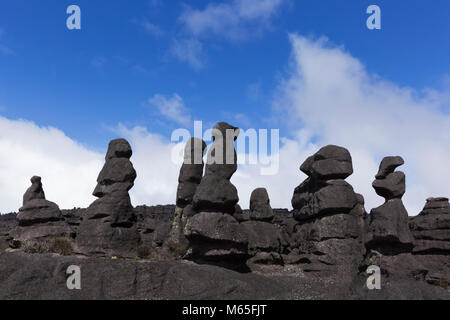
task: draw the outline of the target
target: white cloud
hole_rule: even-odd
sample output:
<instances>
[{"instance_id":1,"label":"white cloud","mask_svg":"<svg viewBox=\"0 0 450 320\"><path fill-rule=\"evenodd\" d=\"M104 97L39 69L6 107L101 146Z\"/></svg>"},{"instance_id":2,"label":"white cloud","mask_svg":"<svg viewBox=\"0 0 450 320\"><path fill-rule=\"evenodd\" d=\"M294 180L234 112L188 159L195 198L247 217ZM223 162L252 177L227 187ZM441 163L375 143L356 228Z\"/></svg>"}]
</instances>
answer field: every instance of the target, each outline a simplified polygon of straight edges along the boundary
<instances>
[{"instance_id":1,"label":"white cloud","mask_svg":"<svg viewBox=\"0 0 450 320\"><path fill-rule=\"evenodd\" d=\"M199 41L195 39L175 39L172 44L171 51L172 55L179 60L187 63L195 69L201 69L204 65L204 59L205 61L204 53L203 44Z\"/></svg>"},{"instance_id":2,"label":"white cloud","mask_svg":"<svg viewBox=\"0 0 450 320\"><path fill-rule=\"evenodd\" d=\"M263 29L270 23L270 19L278 12L285 0L234 0L230 2L210 3L202 10L187 7L179 19L185 26L187 31L196 37L208 35L219 35L234 40L241 40L246 37L251 33L253 34Z\"/></svg>"},{"instance_id":3,"label":"white cloud","mask_svg":"<svg viewBox=\"0 0 450 320\"><path fill-rule=\"evenodd\" d=\"M0 163L0 193L1 197L0 212L16 211L22 204L22 197L27 188L31 185L29 179L36 174L42 177L47 199L55 201L64 208L71 208L77 206L87 206L94 198L91 194L96 183L96 178L103 163L103 155L88 149L69 138L60 130L50 127L38 127L34 123L23 120L11 120L0 117Z\"/></svg>"},{"instance_id":4,"label":"white cloud","mask_svg":"<svg viewBox=\"0 0 450 320\"><path fill-rule=\"evenodd\" d=\"M171 96L165 96L160 94L156 94L151 98L149 99L149 103L153 106L157 108L159 112L169 120L174 122L180 125L188 126L191 122L191 117L189 111L186 107L182 98L176 93Z\"/></svg>"},{"instance_id":5,"label":"white cloud","mask_svg":"<svg viewBox=\"0 0 450 320\"><path fill-rule=\"evenodd\" d=\"M147 32L156 37L161 37L163 34L164 36L164 31L158 26L152 23L147 20L144 20L141 24L142 26Z\"/></svg>"},{"instance_id":6,"label":"white cloud","mask_svg":"<svg viewBox=\"0 0 450 320\"><path fill-rule=\"evenodd\" d=\"M386 155L401 155L405 160L405 165L401 168L407 175L407 191L404 201L411 215L416 215L422 208L428 196L449 196L447 183L450 179L450 148L450 116L440 111L446 109L448 100L441 100L436 97L448 96L448 92L430 95L428 90L422 93L390 83L368 73L359 61L341 48L331 46L325 38L315 41L296 35L291 35L290 39L293 47L291 72L285 81L281 83L278 96L274 104L276 110L285 112L284 119L289 119L310 133L317 145L335 144L347 147L352 154L355 172L348 180L353 184L356 190L365 196L368 210L382 203L383 199L377 196L371 186L380 161ZM300 182L301 178L292 171L293 178ZM292 159L299 165L304 159ZM291 195L286 195L285 201L289 199ZM300 150L304 148L299 144Z\"/></svg>"},{"instance_id":7,"label":"white cloud","mask_svg":"<svg viewBox=\"0 0 450 320\"><path fill-rule=\"evenodd\" d=\"M40 127L32 122L23 120L10 120L0 116L0 150L0 193L1 197L0 208L0 213L16 212L22 204L22 197L27 188L31 185L30 178L35 175L41 176L45 193L47 199L56 203L62 208L86 207L97 198L91 195L96 185L96 179L104 163L104 153L91 150L66 136L62 131L51 127ZM117 134L128 139L133 148L134 155L131 159L137 172L137 177L134 188L129 192L134 205L147 204L151 205L175 203L176 191L178 181L179 165L171 162L171 153L174 145L165 140L161 136L147 132L145 129L138 127L131 129L118 125ZM105 141L105 152L109 142Z\"/></svg>"}]
</instances>

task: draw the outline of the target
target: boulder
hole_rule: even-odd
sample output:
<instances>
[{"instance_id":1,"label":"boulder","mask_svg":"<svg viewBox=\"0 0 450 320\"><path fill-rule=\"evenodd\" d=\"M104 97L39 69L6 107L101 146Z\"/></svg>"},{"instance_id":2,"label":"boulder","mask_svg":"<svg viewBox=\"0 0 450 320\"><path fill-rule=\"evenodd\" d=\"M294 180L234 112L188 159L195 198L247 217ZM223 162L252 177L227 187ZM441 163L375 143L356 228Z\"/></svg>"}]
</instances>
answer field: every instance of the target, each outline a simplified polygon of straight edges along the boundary
<instances>
[{"instance_id":1,"label":"boulder","mask_svg":"<svg viewBox=\"0 0 450 320\"><path fill-rule=\"evenodd\" d=\"M345 179L353 173L352 160L351 156L347 149L337 146L329 145L319 150L316 154L315 154L307 159L300 168L302 172L303 172L309 176L313 176L322 180L341 179Z\"/></svg>"},{"instance_id":2,"label":"boulder","mask_svg":"<svg viewBox=\"0 0 450 320\"><path fill-rule=\"evenodd\" d=\"M258 188L253 191L251 195L250 202L250 219L254 220L263 221L271 221L274 216L273 211L270 205L269 197L266 188Z\"/></svg>"},{"instance_id":3,"label":"boulder","mask_svg":"<svg viewBox=\"0 0 450 320\"><path fill-rule=\"evenodd\" d=\"M369 217L368 233L366 243L366 247L370 249L376 249L380 251L411 252L413 245L413 238L408 227L408 214L405 207L400 199L392 199L379 207L371 210Z\"/></svg>"}]
</instances>

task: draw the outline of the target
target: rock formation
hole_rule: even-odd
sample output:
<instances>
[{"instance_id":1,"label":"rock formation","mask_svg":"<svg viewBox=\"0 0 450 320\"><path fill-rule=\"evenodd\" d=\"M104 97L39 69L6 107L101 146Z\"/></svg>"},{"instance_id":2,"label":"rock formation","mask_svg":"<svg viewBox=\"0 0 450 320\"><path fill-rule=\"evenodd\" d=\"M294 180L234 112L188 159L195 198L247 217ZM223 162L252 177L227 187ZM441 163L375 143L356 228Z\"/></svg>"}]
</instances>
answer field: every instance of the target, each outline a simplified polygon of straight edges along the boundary
<instances>
[{"instance_id":1,"label":"rock formation","mask_svg":"<svg viewBox=\"0 0 450 320\"><path fill-rule=\"evenodd\" d=\"M376 179L372 184L377 194L385 198L385 203L377 208L372 209L367 219L367 234L366 243L367 253L363 262L360 268L363 273L363 277L366 277L365 270L372 265L378 266L381 269L382 279L381 289L379 293L370 293L376 297L389 297L391 294L388 287L390 281L409 281L409 279L422 280L427 272L423 266L417 261L411 253L413 245L413 238L408 227L408 214L403 204L401 199L405 191L405 176L403 172L394 172L396 168L404 163L402 157L387 157L382 160Z\"/></svg>"},{"instance_id":2,"label":"rock formation","mask_svg":"<svg viewBox=\"0 0 450 320\"><path fill-rule=\"evenodd\" d=\"M40 177L33 177L18 214L0 216L0 298L115 299L119 298L138 299L217 299L226 298L251 299L312 299L449 299L450 205L447 198L429 198L422 212L416 217L409 218L402 201L405 190L405 174L395 170L404 163L402 157L386 157L382 161L373 186L377 194L385 198L385 203L367 214L364 207L364 200L345 179L353 173L352 155L344 148L331 145L325 147L304 161L300 169L309 177L295 189L292 200L293 210L271 208L268 191L263 188L254 189L250 198L250 209L240 208L237 190L230 180L237 168L237 156L233 144L240 130L221 121L213 129L213 143L209 152L204 176L203 156L207 146L201 139L191 139L185 147L185 160L181 168L175 205L133 207L128 192L133 186L136 174L130 159L133 151L125 139L111 141L93 194L98 198L86 209L59 210L58 205L46 200ZM66 290L67 265L80 265L83 271L83 290ZM381 268L381 290L368 290L366 285L368 265ZM36 246L27 250L23 244L28 242ZM48 248L39 244L55 240ZM56 248L57 243L69 249ZM125 259L105 259L114 256Z\"/></svg>"},{"instance_id":3,"label":"rock formation","mask_svg":"<svg viewBox=\"0 0 450 320\"><path fill-rule=\"evenodd\" d=\"M136 218L133 207L131 203L128 191L133 187L136 174L132 164L129 160L132 154L132 150L128 142L123 139L118 139L110 142L106 157L106 162L97 179L97 185L93 193L93 195L99 198L89 206L78 229L77 242L80 251L85 254L113 255L126 256L130 255L135 256L134 253L140 241L135 222Z\"/></svg>"},{"instance_id":4,"label":"rock formation","mask_svg":"<svg viewBox=\"0 0 450 320\"><path fill-rule=\"evenodd\" d=\"M343 276L353 274L364 252L361 239L364 214L363 200L354 191L351 185L344 180L353 173L352 160L350 153L344 148L338 146L330 145L321 149L302 164L300 170L308 175L307 179L296 188L292 199L293 217L298 221L291 242L292 249L287 258L290 263L299 263L301 268L306 272L319 272L324 275L328 275L338 272Z\"/></svg>"},{"instance_id":5,"label":"rock formation","mask_svg":"<svg viewBox=\"0 0 450 320\"><path fill-rule=\"evenodd\" d=\"M71 230L66 224L59 208L56 204L45 199L45 195L42 186L41 177L35 176L31 178L32 186L28 188L23 197L23 205L19 210L17 217L18 222L18 226L13 230L11 234L15 239L23 242L30 241L43 241L60 236L71 236Z\"/></svg>"},{"instance_id":6,"label":"rock formation","mask_svg":"<svg viewBox=\"0 0 450 320\"><path fill-rule=\"evenodd\" d=\"M424 265L428 272L426 278L431 283L446 286L450 285L450 206L448 198L428 198L426 204L422 211L418 216L410 218L409 226L414 238L414 244L413 253L414 257Z\"/></svg>"},{"instance_id":7,"label":"rock formation","mask_svg":"<svg viewBox=\"0 0 450 320\"><path fill-rule=\"evenodd\" d=\"M188 247L188 241L184 235L184 228L186 224L187 217L193 212L192 203L196 190L202 179L204 167L203 157L206 151L206 144L203 140L196 138L191 138L186 145L184 153L184 160L179 174L175 214L171 227L168 241L166 242L168 250L174 255L180 257L184 256Z\"/></svg>"},{"instance_id":8,"label":"rock formation","mask_svg":"<svg viewBox=\"0 0 450 320\"><path fill-rule=\"evenodd\" d=\"M250 219L258 221L271 221L274 217L273 211L270 205L270 201L269 196L265 188L258 188L253 191L251 195L250 202Z\"/></svg>"},{"instance_id":9,"label":"rock formation","mask_svg":"<svg viewBox=\"0 0 450 320\"><path fill-rule=\"evenodd\" d=\"M381 252L392 253L411 252L413 239L408 227L408 214L401 199L405 192L405 177L404 173L399 171L393 172L396 168L404 163L402 157L387 157L382 160L376 179L372 184L377 194L385 198L385 203L378 208L372 209L368 226L368 232L367 236L366 247L370 249L374 249Z\"/></svg>"},{"instance_id":10,"label":"rock formation","mask_svg":"<svg viewBox=\"0 0 450 320\"><path fill-rule=\"evenodd\" d=\"M197 188L193 200L193 209L187 218L184 234L189 241L189 257L197 261L227 262L231 261L238 264L247 258L247 238L243 228L233 216L239 199L235 186L230 182L230 178L237 169L237 155L233 145L239 133L239 129L221 121L212 130L213 143L208 154L205 174Z\"/></svg>"},{"instance_id":11,"label":"rock formation","mask_svg":"<svg viewBox=\"0 0 450 320\"><path fill-rule=\"evenodd\" d=\"M251 268L253 264L283 264L283 260L281 256L283 240L282 227L271 222L274 218L274 213L270 205L270 200L266 188L258 188L252 192L250 200L250 212L249 217L250 221L245 221L241 223L244 228L248 238L248 246L249 254L251 257L248 262Z\"/></svg>"}]
</instances>

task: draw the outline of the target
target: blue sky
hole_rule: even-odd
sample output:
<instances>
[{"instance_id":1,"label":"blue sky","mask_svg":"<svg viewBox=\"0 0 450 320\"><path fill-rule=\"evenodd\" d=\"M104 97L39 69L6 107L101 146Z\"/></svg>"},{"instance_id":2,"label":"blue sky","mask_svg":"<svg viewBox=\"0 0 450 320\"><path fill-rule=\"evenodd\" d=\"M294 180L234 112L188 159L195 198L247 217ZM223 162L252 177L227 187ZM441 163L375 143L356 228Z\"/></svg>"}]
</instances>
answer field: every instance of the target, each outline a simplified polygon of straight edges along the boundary
<instances>
[{"instance_id":1,"label":"blue sky","mask_svg":"<svg viewBox=\"0 0 450 320\"><path fill-rule=\"evenodd\" d=\"M251 120L250 125L257 127L271 127L264 121L270 111L272 95L280 75L284 72L290 52L288 33L293 32L315 36L326 36L337 45L343 46L366 65L370 71L401 85L421 89L428 86L439 86L443 76L450 71L448 53L450 49L448 15L450 3L444 0L428 1L416 0L405 2L400 1L285 1L267 21L262 23L251 23L243 39L231 39L224 35L211 33L193 37L180 19L187 6L200 10L205 9L209 1L178 2L174 1L75 1L48 0L44 2L19 0L0 2L0 28L4 30L0 43L13 52L0 54L0 103L7 109L1 112L5 117L30 119L41 125L51 125L62 129L70 136L89 145L100 146L113 135L107 128L121 122L130 126L139 125L151 127L154 131L167 134L177 125L161 118L146 101L155 94L179 94L196 119L213 122L227 117L228 113L243 113ZM202 44L201 67L195 67L178 59L172 54L174 41L196 38ZM82 9L82 31L68 31L65 25L67 5L75 3ZM367 15L364 9L376 2L382 10L382 31L370 31L365 26ZM153 32L144 27L146 23L155 27Z\"/></svg>"},{"instance_id":2,"label":"blue sky","mask_svg":"<svg viewBox=\"0 0 450 320\"><path fill-rule=\"evenodd\" d=\"M313 41L325 36L328 41L319 45L321 52L328 52L330 59L334 57L330 48L340 51L343 61L350 57L359 61L367 75L391 86L389 95L402 91L396 98L407 93L420 108L439 113L432 115L446 122L450 110L447 93L450 86L450 26L448 22L450 3L446 0L424 1L343 0L299 1L287 0L157 1L122 1L2 0L0 4L0 116L11 121L30 120L40 128L50 126L58 129L74 141L93 151L104 152L108 141L117 136L119 123L130 132L137 127L145 128L146 133L159 135L168 142L172 130L181 126L191 129L193 120L201 120L208 125L224 120L244 128L279 128L282 137L296 141L308 118L297 113L293 118L285 109L293 105L292 95L286 94L285 85L296 77L293 73L299 72L293 65L301 63L295 56L295 44L314 51L314 45L293 41L292 34ZM382 30L366 29L366 8L373 3L381 7ZM66 9L71 3L81 7L82 30L66 29ZM370 151L374 163L379 162L382 151L394 153L396 145L379 144L378 149ZM311 127L310 144L328 143L329 139L321 135L321 128ZM420 165L411 168L411 181L420 181ZM369 189L373 173L366 173ZM327 75L328 70L318 68L317 72ZM302 178L292 173L297 183ZM304 160L296 159L296 167Z\"/></svg>"}]
</instances>

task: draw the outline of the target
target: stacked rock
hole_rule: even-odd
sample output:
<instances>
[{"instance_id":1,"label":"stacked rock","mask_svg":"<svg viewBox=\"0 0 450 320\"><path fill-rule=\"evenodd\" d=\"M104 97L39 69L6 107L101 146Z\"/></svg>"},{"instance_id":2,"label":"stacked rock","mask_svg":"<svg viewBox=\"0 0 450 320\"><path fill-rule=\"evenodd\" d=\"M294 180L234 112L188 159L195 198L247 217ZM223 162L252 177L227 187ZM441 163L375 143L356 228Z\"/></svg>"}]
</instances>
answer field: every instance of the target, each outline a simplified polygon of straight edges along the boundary
<instances>
[{"instance_id":1,"label":"stacked rock","mask_svg":"<svg viewBox=\"0 0 450 320\"><path fill-rule=\"evenodd\" d=\"M448 198L428 198L426 204L422 211L418 216L411 218L409 223L410 229L414 238L414 243L413 254L417 260L421 262L429 272L426 277L429 282L445 286L450 285L450 261L449 257L450 253L450 206Z\"/></svg>"},{"instance_id":2,"label":"stacked rock","mask_svg":"<svg viewBox=\"0 0 450 320\"><path fill-rule=\"evenodd\" d=\"M45 195L40 177L34 175L31 179L32 186L28 188L23 197L23 205L19 210L17 217L18 222L18 226L13 230L12 235L14 238L21 241L42 240L48 239L60 236L71 236L71 229L65 222L58 205L45 199Z\"/></svg>"},{"instance_id":3,"label":"stacked rock","mask_svg":"<svg viewBox=\"0 0 450 320\"><path fill-rule=\"evenodd\" d=\"M179 175L179 183L177 191L177 196L176 205L181 208L183 208L191 204L198 186L202 179L204 166L203 157L206 151L206 144L203 140L196 138L191 138L186 145L184 155L184 160Z\"/></svg>"},{"instance_id":4,"label":"stacked rock","mask_svg":"<svg viewBox=\"0 0 450 320\"><path fill-rule=\"evenodd\" d=\"M352 159L348 150L342 147L332 145L328 145L306 160L299 169L308 175L307 179L295 189L292 200L293 216L298 222L292 239L294 243L290 245L294 248L286 258L289 262L302 264L302 269L306 272L321 272L324 276L338 272L351 275L361 260L364 249L361 238L364 215L363 199L354 192L352 186L344 180L353 173Z\"/></svg>"},{"instance_id":5,"label":"stacked rock","mask_svg":"<svg viewBox=\"0 0 450 320\"><path fill-rule=\"evenodd\" d=\"M203 157L206 151L206 144L203 140L196 138L191 138L186 145L184 152L184 160L179 174L175 214L167 243L167 247L171 252L177 256L182 256L185 254L188 247L188 242L183 233L187 218L193 211L192 206L192 201L198 186L202 179L204 166Z\"/></svg>"},{"instance_id":6,"label":"stacked rock","mask_svg":"<svg viewBox=\"0 0 450 320\"><path fill-rule=\"evenodd\" d=\"M382 161L376 179L372 184L377 194L385 198L385 203L377 208L372 209L369 216L368 215L366 242L367 253L360 269L363 273L363 277L366 277L365 270L371 265L375 265L379 267L384 277L382 277L382 288L387 287L389 279L394 280L411 278L418 279L423 279L427 271L411 253L413 246L413 238L408 226L408 213L402 202L401 198L405 192L405 176L403 172L395 172L396 168L404 163L403 158L398 157L385 157Z\"/></svg>"},{"instance_id":7,"label":"stacked rock","mask_svg":"<svg viewBox=\"0 0 450 320\"><path fill-rule=\"evenodd\" d=\"M132 164L129 159L132 155L132 149L128 142L124 139L118 139L110 142L107 154L105 158L106 162L97 179L98 183L93 193L93 195L99 198L89 206L78 229L77 242L80 251L85 254L114 255L127 256L135 252L140 240L135 224L136 218L130 199L128 192L133 186L136 176L136 172Z\"/></svg>"},{"instance_id":8,"label":"stacked rock","mask_svg":"<svg viewBox=\"0 0 450 320\"><path fill-rule=\"evenodd\" d=\"M250 221L241 222L244 228L248 238L248 246L249 254L251 257L248 261L248 265L259 264L282 264L282 259L280 254L283 241L282 230L278 225L271 223L274 218L274 213L270 205L270 200L266 188L258 188L252 192L250 200Z\"/></svg>"},{"instance_id":9,"label":"stacked rock","mask_svg":"<svg viewBox=\"0 0 450 320\"><path fill-rule=\"evenodd\" d=\"M247 238L241 225L233 216L239 199L235 186L230 182L230 178L237 169L237 155L233 145L239 133L239 129L221 121L212 129L213 143L208 154L205 174L197 188L193 200L193 210L189 215L184 230L184 234L189 241L189 257L193 259L215 262L223 261L238 264L247 257Z\"/></svg>"},{"instance_id":10,"label":"stacked rock","mask_svg":"<svg viewBox=\"0 0 450 320\"><path fill-rule=\"evenodd\" d=\"M405 176L403 172L394 170L405 163L401 157L385 157L382 161L376 179L372 184L377 194L385 198L385 203L377 208L371 210L369 218L368 231L366 245L367 249L373 249L387 254L407 252L411 252L413 244L413 239L408 226L408 214L401 199L405 192Z\"/></svg>"}]
</instances>

